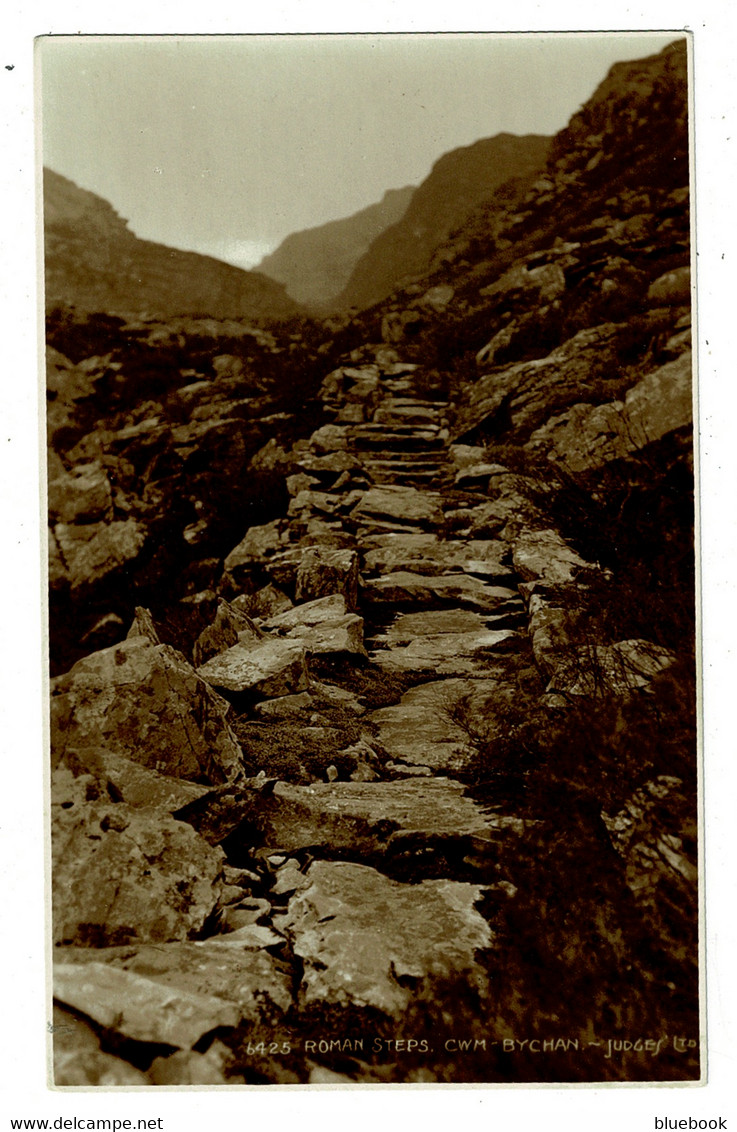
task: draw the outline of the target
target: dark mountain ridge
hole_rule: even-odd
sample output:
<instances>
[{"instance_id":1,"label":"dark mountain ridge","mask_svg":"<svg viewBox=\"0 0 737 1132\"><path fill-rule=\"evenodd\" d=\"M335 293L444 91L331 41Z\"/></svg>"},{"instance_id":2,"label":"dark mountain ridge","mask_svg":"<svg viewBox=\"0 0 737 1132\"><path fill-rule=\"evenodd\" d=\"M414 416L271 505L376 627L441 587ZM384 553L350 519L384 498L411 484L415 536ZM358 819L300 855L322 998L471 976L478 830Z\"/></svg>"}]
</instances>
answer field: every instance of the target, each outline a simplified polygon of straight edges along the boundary
<instances>
[{"instance_id":1,"label":"dark mountain ridge","mask_svg":"<svg viewBox=\"0 0 737 1132\"><path fill-rule=\"evenodd\" d=\"M59 304L128 317L165 318L180 315L203 314L218 318L269 318L293 315L300 309L279 284L256 272L247 272L213 258L137 238L109 203L50 169L44 169L45 292L47 310Z\"/></svg>"},{"instance_id":2,"label":"dark mountain ridge","mask_svg":"<svg viewBox=\"0 0 737 1132\"><path fill-rule=\"evenodd\" d=\"M545 161L551 139L539 135L515 136L503 133L454 150L442 156L435 164L426 180L418 187L402 219L380 234L357 264L338 302L339 306L364 308L383 298L404 281L427 270L434 251L480 202L489 197L504 183L515 177L523 177L538 169Z\"/></svg>"}]
</instances>

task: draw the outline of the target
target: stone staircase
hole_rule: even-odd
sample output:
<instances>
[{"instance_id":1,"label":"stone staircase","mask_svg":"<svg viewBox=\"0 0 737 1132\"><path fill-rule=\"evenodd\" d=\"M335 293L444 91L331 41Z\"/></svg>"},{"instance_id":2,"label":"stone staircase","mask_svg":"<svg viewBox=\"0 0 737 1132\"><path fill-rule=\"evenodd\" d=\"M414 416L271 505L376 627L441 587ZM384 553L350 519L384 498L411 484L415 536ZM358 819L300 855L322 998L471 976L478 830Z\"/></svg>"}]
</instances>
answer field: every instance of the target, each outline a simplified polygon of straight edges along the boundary
<instances>
[{"instance_id":1,"label":"stone staircase","mask_svg":"<svg viewBox=\"0 0 737 1132\"><path fill-rule=\"evenodd\" d=\"M449 444L447 403L426 398L418 367L375 363L331 373L325 399L333 419L295 447L288 513L249 531L225 560L216 615L194 644L191 662L160 641L150 615L140 609L127 641L84 659L54 691L61 735L71 750L109 750L104 768L121 800L116 808L95 801L89 835L79 816L81 803L64 777L58 783L61 819L85 848L69 856L69 877L58 869L57 892L78 894L61 905L65 946L57 949L57 993L64 1029L71 1014L90 1017L124 1039L177 1049L142 1072L112 1054L94 1070L112 1084L174 1084L486 1081L505 1079L510 1067L497 1056L508 1021L499 1015L500 986L512 971L506 1004L528 1018L516 995L537 994L537 967L525 974L525 947L515 941L514 902L536 907L540 852L561 863L608 853L597 826L560 831L560 815L523 808L521 776L501 774L497 752L524 684L538 699L555 669L566 616L557 596L585 564L536 510L518 476L482 460L483 452ZM620 888L598 888L589 903L580 903L573 876L564 945L608 956L607 917L614 923ZM163 872L175 849L163 851L136 880L125 846L154 844L148 821L177 849L170 875ZM94 870L102 835L119 875L130 878L120 898ZM58 1064L78 1065L77 1046L58 1038ZM175 724L182 730L189 782L180 783ZM474 1055L458 1055L457 1027L462 1019ZM157 933L159 903L173 921L163 939ZM100 936L94 948L78 945L92 922ZM167 1001L164 1022L152 1016L150 1002ZM134 810L143 795L164 809ZM548 928L542 927L531 947L547 947ZM534 1066L513 1071L522 1079L538 1080ZM165 756L161 749L161 719L168 719Z\"/></svg>"}]
</instances>

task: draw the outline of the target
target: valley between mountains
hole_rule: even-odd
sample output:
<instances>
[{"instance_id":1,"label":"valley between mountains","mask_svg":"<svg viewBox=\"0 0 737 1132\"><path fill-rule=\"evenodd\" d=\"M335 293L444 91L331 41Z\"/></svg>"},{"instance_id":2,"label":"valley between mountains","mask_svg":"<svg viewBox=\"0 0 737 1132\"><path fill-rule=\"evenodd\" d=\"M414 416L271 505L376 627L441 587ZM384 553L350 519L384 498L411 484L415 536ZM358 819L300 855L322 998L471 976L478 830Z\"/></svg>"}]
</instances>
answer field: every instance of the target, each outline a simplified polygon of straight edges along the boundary
<instances>
[{"instance_id":1,"label":"valley between mountains","mask_svg":"<svg viewBox=\"0 0 737 1132\"><path fill-rule=\"evenodd\" d=\"M280 280L136 239L107 203L46 172L47 369L54 1080L59 1087L686 1081L700 1079L696 664L688 108L685 40L658 55L617 65L556 138L492 139L442 157L425 185L384 202L382 230L315 230L275 258ZM305 265L324 239L346 241L310 291Z\"/></svg>"}]
</instances>

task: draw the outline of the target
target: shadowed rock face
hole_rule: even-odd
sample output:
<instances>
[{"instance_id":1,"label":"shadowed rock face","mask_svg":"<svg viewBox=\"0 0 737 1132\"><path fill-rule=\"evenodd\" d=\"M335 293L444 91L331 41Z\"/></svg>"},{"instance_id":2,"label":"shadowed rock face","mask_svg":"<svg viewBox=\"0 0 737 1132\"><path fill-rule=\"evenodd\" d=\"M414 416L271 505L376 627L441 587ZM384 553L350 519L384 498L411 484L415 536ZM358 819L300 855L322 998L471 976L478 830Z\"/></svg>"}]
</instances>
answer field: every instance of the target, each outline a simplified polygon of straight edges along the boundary
<instances>
[{"instance_id":1,"label":"shadowed rock face","mask_svg":"<svg viewBox=\"0 0 737 1132\"><path fill-rule=\"evenodd\" d=\"M437 162L429 176L415 192L403 217L377 237L357 264L339 300L341 307L366 307L384 298L406 279L421 275L428 268L432 255L445 239L467 216L470 211L505 182L513 178L521 178L537 170L544 162L551 139L533 135L522 137L502 134L446 154Z\"/></svg>"},{"instance_id":2,"label":"shadowed rock face","mask_svg":"<svg viewBox=\"0 0 737 1132\"><path fill-rule=\"evenodd\" d=\"M681 1081L698 1079L697 865L687 148L682 48L617 68L554 144L545 171L483 201L436 252L427 274L345 325L251 328L198 320L147 325L90 317L51 320L53 342L75 356L50 351L50 505L53 605L77 651L52 684L54 908L58 1005L57 1084L170 1084ZM687 1046L607 1057L610 1042L681 1033ZM540 1036L553 1042L543 1057L523 1040ZM651 146L654 129L663 132L663 160Z\"/></svg>"}]
</instances>

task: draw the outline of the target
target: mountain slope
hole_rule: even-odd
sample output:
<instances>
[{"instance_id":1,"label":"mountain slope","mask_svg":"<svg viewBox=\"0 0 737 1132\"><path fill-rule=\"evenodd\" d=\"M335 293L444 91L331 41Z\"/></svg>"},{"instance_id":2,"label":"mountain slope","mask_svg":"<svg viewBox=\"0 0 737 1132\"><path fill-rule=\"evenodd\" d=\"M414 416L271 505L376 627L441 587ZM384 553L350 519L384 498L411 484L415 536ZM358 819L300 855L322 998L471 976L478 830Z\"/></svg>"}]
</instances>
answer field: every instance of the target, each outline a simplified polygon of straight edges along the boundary
<instances>
[{"instance_id":1,"label":"mountain slope","mask_svg":"<svg viewBox=\"0 0 737 1132\"><path fill-rule=\"evenodd\" d=\"M163 318L184 314L204 314L219 318L283 317L295 313L298 308L281 286L255 272L247 272L205 256L168 247L136 237L108 202L49 169L44 170L45 268L46 308L61 304L127 316L145 315Z\"/></svg>"},{"instance_id":2,"label":"mountain slope","mask_svg":"<svg viewBox=\"0 0 737 1132\"><path fill-rule=\"evenodd\" d=\"M526 176L538 169L545 161L550 139L535 134L523 137L501 134L452 151L437 161L428 177L416 191L403 218L379 236L358 263L339 301L341 306L365 308L383 298L405 280L426 270L435 249L467 216L472 208L488 197L501 185L512 178Z\"/></svg>"},{"instance_id":3,"label":"mountain slope","mask_svg":"<svg viewBox=\"0 0 737 1132\"><path fill-rule=\"evenodd\" d=\"M401 189L387 191L382 200L351 216L289 235L278 248L260 263L259 271L285 286L289 295L299 302L312 307L330 305L346 286L356 264L372 243L386 228L399 222L406 211L415 190L411 185Z\"/></svg>"}]
</instances>

